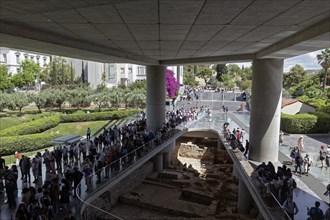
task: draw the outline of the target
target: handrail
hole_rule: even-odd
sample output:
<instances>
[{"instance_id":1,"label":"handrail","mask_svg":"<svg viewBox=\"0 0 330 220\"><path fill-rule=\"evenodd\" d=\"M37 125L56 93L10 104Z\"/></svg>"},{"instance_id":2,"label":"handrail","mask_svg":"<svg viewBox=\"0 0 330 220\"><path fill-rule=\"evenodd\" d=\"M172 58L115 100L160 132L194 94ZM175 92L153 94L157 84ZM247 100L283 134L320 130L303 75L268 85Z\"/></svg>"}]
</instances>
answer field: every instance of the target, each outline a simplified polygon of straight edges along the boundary
<instances>
[{"instance_id":1,"label":"handrail","mask_svg":"<svg viewBox=\"0 0 330 220\"><path fill-rule=\"evenodd\" d=\"M230 152L228 149L232 149L231 147L225 138L224 133L223 135L224 131L220 132L220 136L225 146L227 145L228 148L227 148L228 153L234 154L234 155L229 155L233 158L232 159L237 161L236 165L240 166L240 169L238 169L239 172L241 177L246 180L244 182L245 184L248 183L252 190L256 193L251 193L252 197L254 195L256 195L261 202L262 205L264 210L267 210L267 212L263 213L269 215L269 218L265 218L268 219L274 219L275 215L274 217L269 211L269 208L264 204L264 200L262 196L260 196L259 190L255 188L255 186L253 182L254 178L249 176L248 176L246 172L243 172L244 168L240 162L233 152L232 150ZM269 193L273 198L275 200L281 211L285 215L285 219L290 220L292 220L291 219L287 213L287 212L282 209L282 206L275 196L270 190ZM278 217L277 215L275 219L278 219L279 215Z\"/></svg>"},{"instance_id":2,"label":"handrail","mask_svg":"<svg viewBox=\"0 0 330 220\"><path fill-rule=\"evenodd\" d=\"M104 174L109 175L110 181L113 181L122 174L126 170L137 162L151 154L154 150L160 146L169 139L173 137L183 131L176 129L172 129L158 137L157 136L153 139L145 144L129 152L116 160L112 162L108 165L84 178L86 180L92 177L94 175L100 175ZM91 194L87 194L84 199L80 195L83 179L82 179L78 185L76 189L76 193L77 197L82 204L79 204L79 208L84 204L92 207L117 219L124 220L118 216L99 208L85 201ZM92 192L98 189L101 189L104 184L102 186L94 188ZM111 170L118 171L117 173ZM148 152L145 155L144 152ZM177 126L180 127L182 126Z\"/></svg>"},{"instance_id":3,"label":"handrail","mask_svg":"<svg viewBox=\"0 0 330 220\"><path fill-rule=\"evenodd\" d=\"M261 195L259 191L253 183L252 179L247 173L244 168L241 162L237 157L229 144L225 139L222 132L222 125L217 128L212 129L216 129L220 138L224 144L227 151L236 166L238 166L238 171L244 183L248 185L248 188L258 207L262 216L266 219L279 219L279 215L274 216L274 215L267 206L264 199ZM159 145L153 146L155 138L149 142L142 146L141 146L125 155L103 168L101 172L103 173L107 167L111 169L113 166L117 166L117 170L119 162L119 170L113 177L111 172L111 179L114 180L122 174L125 173L124 171L136 162L137 158L137 153L139 149L143 149L143 147L148 148L152 150L156 149ZM82 204L80 205L86 205L96 209L101 212L111 216L116 219L123 220L122 218L93 205L89 203L79 196L78 198ZM127 167L120 168L121 161L126 160L124 159L130 156L133 160L133 163L126 165ZM290 219L285 211L283 211L282 207L279 203L275 196L271 193L272 197L274 198L278 205L280 209L273 210L279 213L283 213ZM147 154L141 155L140 159L145 158L152 151ZM182 129L182 127L186 128L186 126L179 125ZM78 184L82 185L82 181ZM100 189L103 187L99 187L96 189Z\"/></svg>"},{"instance_id":4,"label":"handrail","mask_svg":"<svg viewBox=\"0 0 330 220\"><path fill-rule=\"evenodd\" d=\"M239 168L237 168L238 173L239 171L240 176L243 180L243 182L247 185L251 195L254 199L255 203L256 201L257 206L261 206L261 208L259 208L259 210L264 218L267 219L273 219L273 217L271 213L270 213L268 209L265 205L263 199L262 199L254 185L254 183L253 185L249 176L248 176L246 172L244 172L244 168L238 159L235 155L231 147L222 134L221 132L220 134L220 138L221 138L228 153L236 166L239 166Z\"/></svg>"}]
</instances>

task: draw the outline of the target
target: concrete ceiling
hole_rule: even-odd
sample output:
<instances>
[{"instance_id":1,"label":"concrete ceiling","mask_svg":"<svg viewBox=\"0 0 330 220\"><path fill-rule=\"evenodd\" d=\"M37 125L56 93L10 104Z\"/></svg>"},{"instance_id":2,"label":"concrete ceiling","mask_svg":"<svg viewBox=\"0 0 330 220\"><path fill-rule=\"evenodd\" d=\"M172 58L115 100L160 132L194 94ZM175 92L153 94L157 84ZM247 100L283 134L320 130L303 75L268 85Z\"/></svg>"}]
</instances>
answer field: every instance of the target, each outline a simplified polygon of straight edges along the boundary
<instances>
[{"instance_id":1,"label":"concrete ceiling","mask_svg":"<svg viewBox=\"0 0 330 220\"><path fill-rule=\"evenodd\" d=\"M330 0L324 0L43 0L0 0L0 45L10 47L104 62L126 62L146 64L159 64L212 63L232 61L245 61L257 58L286 58L325 48L330 46Z\"/></svg>"}]
</instances>

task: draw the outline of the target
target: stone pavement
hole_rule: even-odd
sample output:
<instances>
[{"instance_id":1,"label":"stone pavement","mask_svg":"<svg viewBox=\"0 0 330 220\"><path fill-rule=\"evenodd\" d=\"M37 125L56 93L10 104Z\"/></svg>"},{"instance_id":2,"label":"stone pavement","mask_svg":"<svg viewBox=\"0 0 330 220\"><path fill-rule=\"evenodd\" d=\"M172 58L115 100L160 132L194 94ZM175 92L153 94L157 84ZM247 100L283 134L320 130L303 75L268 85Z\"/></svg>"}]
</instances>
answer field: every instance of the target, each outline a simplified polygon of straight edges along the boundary
<instances>
[{"instance_id":1,"label":"stone pavement","mask_svg":"<svg viewBox=\"0 0 330 220\"><path fill-rule=\"evenodd\" d=\"M316 200L321 201L321 208L325 211L328 207L326 203L330 204L330 198L323 195L326 190L326 186L330 183L330 167L328 168L324 167L320 169L320 161L317 160L319 154L320 146L324 145L325 147L330 144L330 134L303 134L305 146L302 152L303 157L307 153L308 153L313 162L308 175L294 175L294 179L297 181L298 188L294 190L294 194L293 197L300 211L298 213L295 217L296 220L303 220L307 219L307 207L313 207ZM279 164L285 163L291 161L290 156L289 157L292 148L297 145L298 139L302 134L285 134L283 144L279 148ZM249 113L230 113L228 121L229 121L231 130L238 127L243 128L249 133ZM289 166L291 170L295 170L294 166ZM248 138L248 133L246 137Z\"/></svg>"},{"instance_id":2,"label":"stone pavement","mask_svg":"<svg viewBox=\"0 0 330 220\"><path fill-rule=\"evenodd\" d=\"M324 201L321 203L321 207L325 212L327 206L324 202L329 202L329 198L324 196L325 188L326 184L330 182L329 173L330 169L320 168L312 165L309 176L301 176L295 175L294 177L297 183L298 187L294 192L294 200L300 210L295 217L296 220L303 220L307 219L307 207L315 206L314 205L315 200ZM219 129L222 128L223 121L226 120L230 123L230 129L237 128L237 127L244 128L247 132L246 137L248 140L249 127L246 123L248 114L243 114L244 120L239 120L231 114L229 114L224 118L224 113L213 111L212 114L212 118L202 118L201 120L203 124L207 124L207 126ZM330 135L304 135L305 141L305 149L303 153L309 153L313 158L316 165L317 163L316 156L320 146L322 145L330 144ZM290 135L288 134L284 136L284 144L280 147L279 162L290 161L289 157L290 147L295 146L300 135ZM15 212L15 210L9 210L3 202L6 199L2 193L0 198L1 204L1 208L0 219L3 220L11 219ZM22 182L19 175L18 185L19 184L18 198L17 201L19 203L21 196ZM74 214L75 201L73 198L70 204ZM199 122L193 124L195 128L201 127L200 126ZM61 219L65 216L61 215L55 219Z\"/></svg>"}]
</instances>

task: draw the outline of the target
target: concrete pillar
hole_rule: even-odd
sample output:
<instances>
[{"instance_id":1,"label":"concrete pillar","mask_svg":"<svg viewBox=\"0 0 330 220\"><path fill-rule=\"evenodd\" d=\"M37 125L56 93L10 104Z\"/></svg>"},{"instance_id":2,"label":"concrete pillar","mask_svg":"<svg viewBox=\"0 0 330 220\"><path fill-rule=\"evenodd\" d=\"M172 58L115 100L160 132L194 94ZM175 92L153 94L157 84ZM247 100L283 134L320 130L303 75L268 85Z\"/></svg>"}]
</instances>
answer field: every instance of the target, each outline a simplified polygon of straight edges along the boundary
<instances>
[{"instance_id":1,"label":"concrete pillar","mask_svg":"<svg viewBox=\"0 0 330 220\"><path fill-rule=\"evenodd\" d=\"M282 90L283 68L283 59L257 59L253 61L253 70L251 111L250 126L250 142L249 159L260 162L277 161L278 159L278 154L280 123Z\"/></svg>"},{"instance_id":2,"label":"concrete pillar","mask_svg":"<svg viewBox=\"0 0 330 220\"><path fill-rule=\"evenodd\" d=\"M161 153L157 154L153 159L154 165L154 170L159 172L163 170L163 153Z\"/></svg>"},{"instance_id":3,"label":"concrete pillar","mask_svg":"<svg viewBox=\"0 0 330 220\"><path fill-rule=\"evenodd\" d=\"M163 166L164 168L168 168L170 164L171 160L171 152L167 152L163 153Z\"/></svg>"},{"instance_id":4,"label":"concrete pillar","mask_svg":"<svg viewBox=\"0 0 330 220\"><path fill-rule=\"evenodd\" d=\"M183 66L177 66L176 78L177 82L181 85L183 85Z\"/></svg>"},{"instance_id":5,"label":"concrete pillar","mask_svg":"<svg viewBox=\"0 0 330 220\"><path fill-rule=\"evenodd\" d=\"M239 183L239 190L238 199L238 203L237 207L239 212L243 214L245 214L249 213L251 206L252 202L253 204L253 199L244 182L240 180Z\"/></svg>"},{"instance_id":6,"label":"concrete pillar","mask_svg":"<svg viewBox=\"0 0 330 220\"><path fill-rule=\"evenodd\" d=\"M162 151L163 155L164 167L167 168L168 168L171 162L172 157L172 153L175 149L175 141L171 141L173 142L169 143L167 147Z\"/></svg>"},{"instance_id":7,"label":"concrete pillar","mask_svg":"<svg viewBox=\"0 0 330 220\"><path fill-rule=\"evenodd\" d=\"M146 112L147 118L147 128L155 132L158 129L160 129L165 121L165 105L166 99L165 101L166 94L165 79L166 79L165 75L166 67L164 66L156 66L152 65L147 67L147 108Z\"/></svg>"}]
</instances>

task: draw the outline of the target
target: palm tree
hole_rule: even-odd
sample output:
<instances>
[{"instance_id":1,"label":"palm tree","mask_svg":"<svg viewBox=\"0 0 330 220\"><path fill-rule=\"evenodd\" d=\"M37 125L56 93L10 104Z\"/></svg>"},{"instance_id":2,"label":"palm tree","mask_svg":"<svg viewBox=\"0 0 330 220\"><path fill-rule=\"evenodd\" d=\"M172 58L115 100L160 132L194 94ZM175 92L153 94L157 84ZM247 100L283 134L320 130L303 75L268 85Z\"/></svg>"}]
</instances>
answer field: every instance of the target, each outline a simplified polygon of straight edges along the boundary
<instances>
[{"instance_id":1,"label":"palm tree","mask_svg":"<svg viewBox=\"0 0 330 220\"><path fill-rule=\"evenodd\" d=\"M330 48L327 48L323 51L320 52L322 53L317 55L318 62L322 67L324 70L324 76L323 85L323 89L325 89L327 81L327 74L328 70L330 67Z\"/></svg>"}]
</instances>

